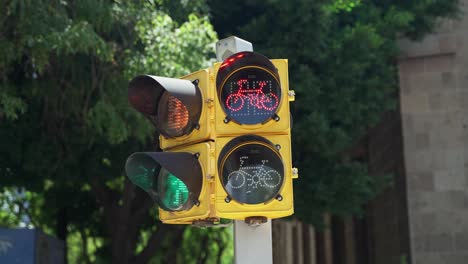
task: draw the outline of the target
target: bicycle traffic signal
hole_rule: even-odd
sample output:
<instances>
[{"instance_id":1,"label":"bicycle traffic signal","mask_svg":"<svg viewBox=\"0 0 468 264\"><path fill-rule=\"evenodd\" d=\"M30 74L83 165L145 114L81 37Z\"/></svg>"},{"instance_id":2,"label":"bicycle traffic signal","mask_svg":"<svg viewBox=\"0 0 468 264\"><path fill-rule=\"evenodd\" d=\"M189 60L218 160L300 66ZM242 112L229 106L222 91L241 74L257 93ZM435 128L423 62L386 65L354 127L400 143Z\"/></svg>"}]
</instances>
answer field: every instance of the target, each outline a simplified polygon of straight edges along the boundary
<instances>
[{"instance_id":1,"label":"bicycle traffic signal","mask_svg":"<svg viewBox=\"0 0 468 264\"><path fill-rule=\"evenodd\" d=\"M289 102L294 100L294 92L289 90L287 60L271 60L260 54L252 52L241 52L231 56L221 63L215 65L216 79L216 93L218 101L216 108L216 149L218 180L216 184L216 214L221 217L242 220L253 217L274 218L287 216L293 214L293 203L292 178L297 177L297 172L292 167L290 135L290 115Z\"/></svg>"},{"instance_id":2,"label":"bicycle traffic signal","mask_svg":"<svg viewBox=\"0 0 468 264\"><path fill-rule=\"evenodd\" d=\"M289 102L294 100L294 93L288 89L288 77L287 60L270 60L264 56L253 52L241 52L233 55L221 63L215 63L213 67L192 73L179 79L147 75L140 75L130 81L128 96L130 104L152 122L160 136L160 146L165 152L140 152L132 154L128 159L126 165L126 174L132 182L146 191L159 206L159 215L162 222L175 224L206 223L219 222L220 219L275 218L291 215L293 211L292 178L297 177L297 171L292 169L290 130L290 119Z\"/></svg>"}]
</instances>

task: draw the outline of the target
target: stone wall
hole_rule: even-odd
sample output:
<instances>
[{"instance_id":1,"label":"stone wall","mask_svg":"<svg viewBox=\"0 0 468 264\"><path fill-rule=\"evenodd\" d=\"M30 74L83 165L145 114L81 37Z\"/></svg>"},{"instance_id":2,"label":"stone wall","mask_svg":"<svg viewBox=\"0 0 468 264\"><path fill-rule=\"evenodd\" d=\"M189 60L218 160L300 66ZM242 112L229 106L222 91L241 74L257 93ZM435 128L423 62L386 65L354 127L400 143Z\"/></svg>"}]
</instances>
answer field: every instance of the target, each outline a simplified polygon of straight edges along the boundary
<instances>
[{"instance_id":1,"label":"stone wall","mask_svg":"<svg viewBox=\"0 0 468 264\"><path fill-rule=\"evenodd\" d=\"M411 259L413 264L463 264L468 263L468 58L468 0L462 0L465 14L462 20L444 22L436 33L427 37L420 42L402 40L400 44L402 55L399 62L401 115L402 119L407 192L410 236Z\"/></svg>"}]
</instances>

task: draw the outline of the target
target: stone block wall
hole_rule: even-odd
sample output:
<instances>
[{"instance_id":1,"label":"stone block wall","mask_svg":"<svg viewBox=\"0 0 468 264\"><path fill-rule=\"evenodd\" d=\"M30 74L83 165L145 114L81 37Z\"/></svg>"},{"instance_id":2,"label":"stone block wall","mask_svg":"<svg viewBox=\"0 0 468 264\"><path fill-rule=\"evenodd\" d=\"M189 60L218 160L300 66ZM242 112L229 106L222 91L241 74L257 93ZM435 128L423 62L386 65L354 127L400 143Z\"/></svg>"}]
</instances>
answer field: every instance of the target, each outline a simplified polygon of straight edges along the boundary
<instances>
[{"instance_id":1,"label":"stone block wall","mask_svg":"<svg viewBox=\"0 0 468 264\"><path fill-rule=\"evenodd\" d=\"M462 0L465 14L461 20L450 20L442 23L437 32L418 42L403 40L399 43L403 54L399 61L400 97L404 150L410 238L411 258L413 264L463 264L468 263L468 14L468 0Z\"/></svg>"}]
</instances>

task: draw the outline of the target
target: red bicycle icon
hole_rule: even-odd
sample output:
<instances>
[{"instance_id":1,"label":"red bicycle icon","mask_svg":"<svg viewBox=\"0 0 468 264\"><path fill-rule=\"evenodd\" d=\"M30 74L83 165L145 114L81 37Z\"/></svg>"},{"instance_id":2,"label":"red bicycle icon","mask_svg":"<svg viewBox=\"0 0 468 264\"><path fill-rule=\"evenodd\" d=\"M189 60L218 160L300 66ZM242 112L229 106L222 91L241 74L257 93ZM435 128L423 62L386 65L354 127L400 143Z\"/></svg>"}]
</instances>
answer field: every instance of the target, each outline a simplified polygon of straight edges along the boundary
<instances>
[{"instance_id":1,"label":"red bicycle icon","mask_svg":"<svg viewBox=\"0 0 468 264\"><path fill-rule=\"evenodd\" d=\"M261 81L257 82L259 89L244 89L243 87L248 83L248 79L242 79L237 82L239 88L236 93L231 94L227 97L226 101L226 105L231 111L236 112L244 108L246 100L252 106L258 109L263 109L269 111L274 111L278 105L278 97L273 93L269 93L265 94L263 91L264 86L268 85L266 81Z\"/></svg>"}]
</instances>

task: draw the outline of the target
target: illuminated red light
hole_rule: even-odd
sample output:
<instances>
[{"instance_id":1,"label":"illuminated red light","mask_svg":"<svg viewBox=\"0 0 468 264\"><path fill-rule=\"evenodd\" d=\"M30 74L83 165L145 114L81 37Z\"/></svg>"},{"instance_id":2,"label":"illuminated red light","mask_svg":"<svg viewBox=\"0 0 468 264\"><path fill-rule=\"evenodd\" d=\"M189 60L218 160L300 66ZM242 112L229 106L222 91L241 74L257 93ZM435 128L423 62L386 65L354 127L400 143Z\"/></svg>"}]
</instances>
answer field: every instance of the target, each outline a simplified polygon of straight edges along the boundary
<instances>
[{"instance_id":1,"label":"illuminated red light","mask_svg":"<svg viewBox=\"0 0 468 264\"><path fill-rule=\"evenodd\" d=\"M216 86L220 103L227 117L235 122L245 125L263 124L273 119L277 119L275 115L282 100L282 93L281 84L279 80L278 71L272 61L262 55L247 51L243 51L232 55L224 60L220 65L216 78Z\"/></svg>"},{"instance_id":2,"label":"illuminated red light","mask_svg":"<svg viewBox=\"0 0 468 264\"><path fill-rule=\"evenodd\" d=\"M226 100L226 105L231 111L236 112L240 110L244 107L244 101L243 97L239 96L236 94L232 94L228 96Z\"/></svg>"},{"instance_id":3,"label":"illuminated red light","mask_svg":"<svg viewBox=\"0 0 468 264\"><path fill-rule=\"evenodd\" d=\"M248 103L248 105L260 110L274 111L278 105L279 101L277 94L271 93L265 94L262 89L267 85L267 81L260 81L256 83L260 86L256 89L249 89L248 84L249 84L248 79L239 79L236 83L238 87L237 91L235 93L231 93L226 99L225 105L229 109L234 112L240 111L244 108L246 100Z\"/></svg>"},{"instance_id":4,"label":"illuminated red light","mask_svg":"<svg viewBox=\"0 0 468 264\"><path fill-rule=\"evenodd\" d=\"M239 54L234 57L232 57L228 59L227 60L227 61L222 64L221 64L220 68L224 68L224 67L228 66L238 59L242 58L246 55L242 53L243 54Z\"/></svg>"},{"instance_id":5,"label":"illuminated red light","mask_svg":"<svg viewBox=\"0 0 468 264\"><path fill-rule=\"evenodd\" d=\"M273 111L277 108L279 101L277 95L276 95L273 93L268 93L270 94L262 95L262 97L260 100L264 110Z\"/></svg>"}]
</instances>

